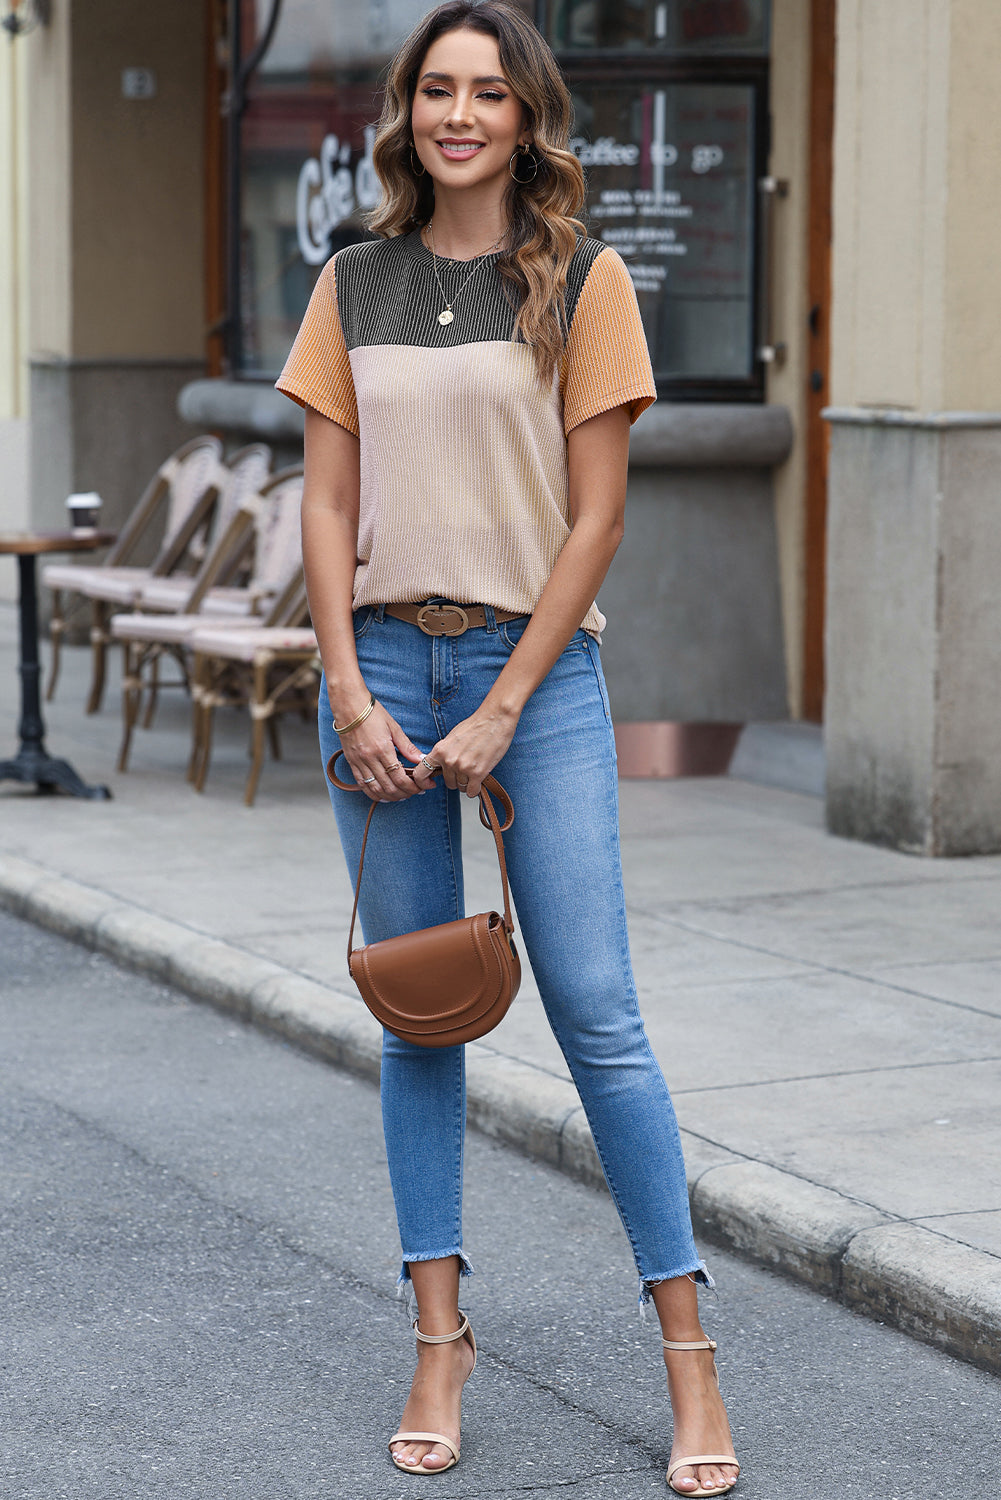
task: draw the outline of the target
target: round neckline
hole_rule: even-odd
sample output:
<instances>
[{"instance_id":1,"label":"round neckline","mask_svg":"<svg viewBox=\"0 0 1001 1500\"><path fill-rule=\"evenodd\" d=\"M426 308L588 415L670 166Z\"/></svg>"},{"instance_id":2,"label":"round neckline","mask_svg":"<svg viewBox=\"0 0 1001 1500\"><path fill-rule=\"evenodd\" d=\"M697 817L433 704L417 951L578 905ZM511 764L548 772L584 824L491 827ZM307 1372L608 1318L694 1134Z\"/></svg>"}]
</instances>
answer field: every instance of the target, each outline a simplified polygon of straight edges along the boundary
<instances>
[{"instance_id":1,"label":"round neckline","mask_svg":"<svg viewBox=\"0 0 1001 1500\"><path fill-rule=\"evenodd\" d=\"M490 261L501 257L505 252L501 249L486 252L468 259L455 259L438 254L435 258L423 239L423 226L419 226L416 230L410 232L407 238L410 242L410 247L417 257L432 266L436 258L439 266L456 267L470 267L476 262Z\"/></svg>"}]
</instances>

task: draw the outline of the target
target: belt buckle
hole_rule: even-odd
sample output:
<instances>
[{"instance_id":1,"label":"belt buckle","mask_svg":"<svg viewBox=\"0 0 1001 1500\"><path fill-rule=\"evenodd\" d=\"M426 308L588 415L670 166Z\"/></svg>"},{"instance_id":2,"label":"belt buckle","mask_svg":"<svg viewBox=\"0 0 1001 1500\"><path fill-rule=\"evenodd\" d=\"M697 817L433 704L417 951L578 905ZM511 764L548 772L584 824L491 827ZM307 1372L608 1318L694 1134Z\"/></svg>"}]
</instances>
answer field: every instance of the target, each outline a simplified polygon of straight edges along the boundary
<instances>
[{"instance_id":1,"label":"belt buckle","mask_svg":"<svg viewBox=\"0 0 1001 1500\"><path fill-rule=\"evenodd\" d=\"M469 626L468 616L462 607L454 604L443 604L429 603L421 607L418 612L416 623L423 633L433 637L437 636L456 637L466 632ZM446 629L443 624L439 629L430 628L425 622L425 617L430 614L453 614L459 617L458 629Z\"/></svg>"}]
</instances>

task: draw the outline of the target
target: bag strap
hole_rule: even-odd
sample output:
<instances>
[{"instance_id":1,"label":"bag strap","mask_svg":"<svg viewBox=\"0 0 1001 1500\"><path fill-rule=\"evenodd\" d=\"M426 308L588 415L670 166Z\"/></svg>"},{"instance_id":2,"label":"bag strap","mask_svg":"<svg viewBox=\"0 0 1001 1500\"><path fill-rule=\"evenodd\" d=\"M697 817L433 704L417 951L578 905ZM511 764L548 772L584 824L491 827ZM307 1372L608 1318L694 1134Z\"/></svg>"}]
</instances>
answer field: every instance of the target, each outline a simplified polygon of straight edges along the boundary
<instances>
[{"instance_id":1,"label":"bag strap","mask_svg":"<svg viewBox=\"0 0 1001 1500\"><path fill-rule=\"evenodd\" d=\"M514 819L514 807L509 794L491 774L483 778L479 795L479 814L481 823L493 833L501 876L504 901L504 926L509 935L513 933L513 922L511 913L507 869L502 835L512 826ZM362 840L348 940L347 956L349 971L353 952L353 941L366 848L373 815L379 803L373 801L370 806ZM342 791L362 791L355 781L347 782L340 779L334 769L337 760L342 752L338 751L328 761L326 771L328 779ZM491 794L500 802L504 812L504 823L499 821ZM407 775L413 777L414 769L404 768Z\"/></svg>"}]
</instances>

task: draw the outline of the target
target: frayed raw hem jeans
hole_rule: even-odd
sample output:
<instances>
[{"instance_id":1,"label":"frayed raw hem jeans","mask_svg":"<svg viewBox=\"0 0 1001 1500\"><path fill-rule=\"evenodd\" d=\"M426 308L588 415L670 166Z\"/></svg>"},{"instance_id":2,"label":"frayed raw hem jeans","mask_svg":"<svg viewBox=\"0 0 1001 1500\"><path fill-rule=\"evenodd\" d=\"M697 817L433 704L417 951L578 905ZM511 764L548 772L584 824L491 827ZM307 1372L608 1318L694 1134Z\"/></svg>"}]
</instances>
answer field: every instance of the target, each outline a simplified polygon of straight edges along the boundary
<instances>
[{"instance_id":1,"label":"frayed raw hem jeans","mask_svg":"<svg viewBox=\"0 0 1001 1500\"><path fill-rule=\"evenodd\" d=\"M629 953L619 851L617 781L612 726L597 645L579 630L524 709L515 737L494 773L512 797L517 816L504 840L511 887L524 943L551 1024L582 1101L612 1196L632 1247L644 1297L652 1284L687 1273L708 1280L694 1246L678 1125L666 1083L651 1050L638 1009ZM381 1097L388 1160L407 1279L408 1263L458 1256L465 1274L471 1269L462 1242L462 1193L465 1110L464 1048L421 1048L384 1033ZM488 610L488 624L455 638L425 636L418 628L367 606L354 614L358 658L367 687L425 752L479 707L527 625L527 617L498 625ZM440 783L420 797L380 806L373 820L359 905L365 941L375 941L464 916L459 798ZM355 874L369 799L328 785L348 868ZM323 762L338 748L324 682L319 699L319 731Z\"/></svg>"}]
</instances>

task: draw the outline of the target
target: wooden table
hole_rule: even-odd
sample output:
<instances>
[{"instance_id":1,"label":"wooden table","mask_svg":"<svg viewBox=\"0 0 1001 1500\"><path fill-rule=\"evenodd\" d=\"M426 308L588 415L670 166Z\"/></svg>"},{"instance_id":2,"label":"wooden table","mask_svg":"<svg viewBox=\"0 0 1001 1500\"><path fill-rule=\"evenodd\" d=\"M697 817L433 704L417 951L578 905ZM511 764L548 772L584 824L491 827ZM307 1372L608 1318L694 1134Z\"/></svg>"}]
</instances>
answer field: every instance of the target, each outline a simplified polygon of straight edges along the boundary
<instances>
[{"instance_id":1,"label":"wooden table","mask_svg":"<svg viewBox=\"0 0 1001 1500\"><path fill-rule=\"evenodd\" d=\"M114 543L115 533L92 529L23 533L0 533L0 554L17 555L19 570L19 594L21 717L19 725L20 747L15 758L0 761L0 778L35 784L39 793L51 793L60 788L71 795L97 800L109 800L112 792L104 785L86 785L68 762L49 756L44 745L44 724L41 716L37 592L35 559L40 554L93 551Z\"/></svg>"}]
</instances>

